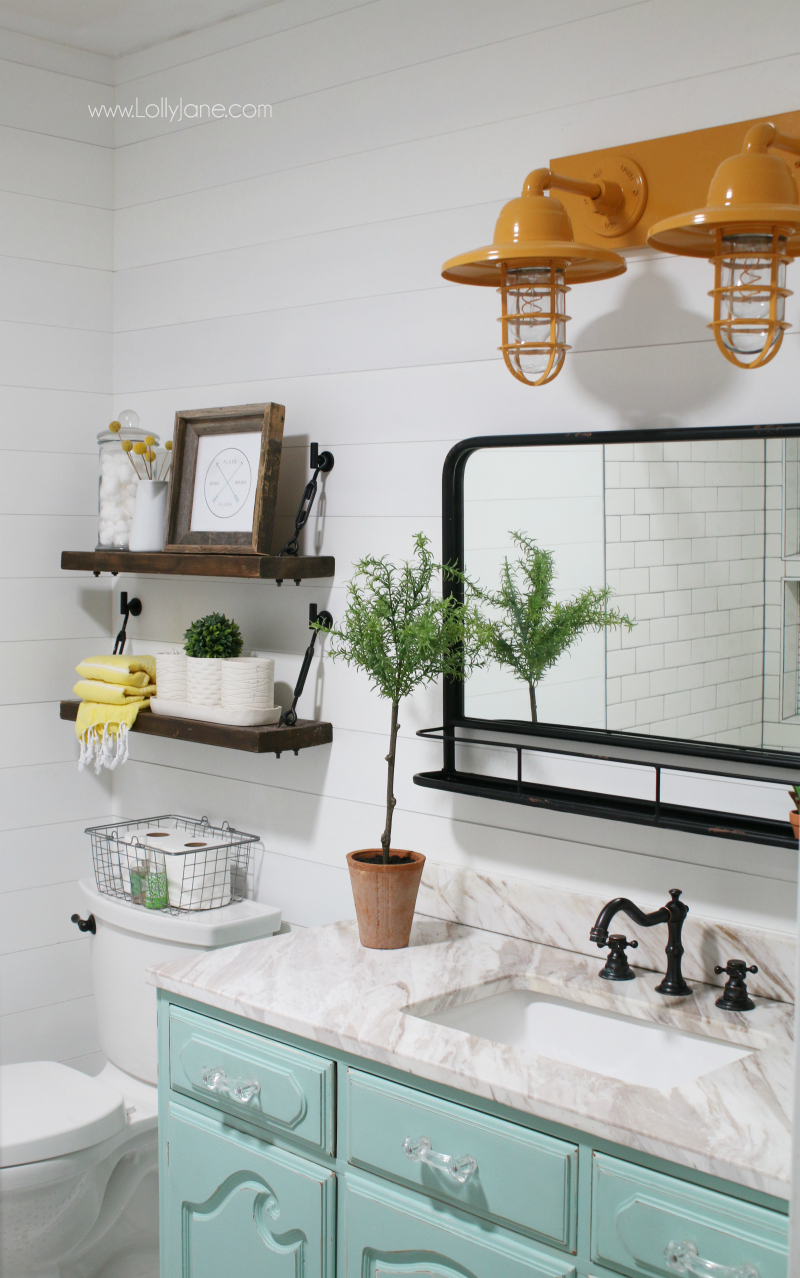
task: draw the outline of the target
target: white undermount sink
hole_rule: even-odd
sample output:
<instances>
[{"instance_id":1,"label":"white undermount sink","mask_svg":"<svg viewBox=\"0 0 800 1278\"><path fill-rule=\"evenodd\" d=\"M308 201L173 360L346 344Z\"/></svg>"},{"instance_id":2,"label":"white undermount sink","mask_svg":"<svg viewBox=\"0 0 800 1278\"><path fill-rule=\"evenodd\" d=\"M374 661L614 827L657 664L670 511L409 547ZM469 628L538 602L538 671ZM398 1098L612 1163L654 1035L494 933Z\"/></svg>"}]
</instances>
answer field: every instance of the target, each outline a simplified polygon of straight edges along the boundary
<instances>
[{"instance_id":1,"label":"white undermount sink","mask_svg":"<svg viewBox=\"0 0 800 1278\"><path fill-rule=\"evenodd\" d=\"M691 1081L750 1054L751 1049L526 990L508 990L422 1016L422 1019L630 1083L666 1091Z\"/></svg>"}]
</instances>

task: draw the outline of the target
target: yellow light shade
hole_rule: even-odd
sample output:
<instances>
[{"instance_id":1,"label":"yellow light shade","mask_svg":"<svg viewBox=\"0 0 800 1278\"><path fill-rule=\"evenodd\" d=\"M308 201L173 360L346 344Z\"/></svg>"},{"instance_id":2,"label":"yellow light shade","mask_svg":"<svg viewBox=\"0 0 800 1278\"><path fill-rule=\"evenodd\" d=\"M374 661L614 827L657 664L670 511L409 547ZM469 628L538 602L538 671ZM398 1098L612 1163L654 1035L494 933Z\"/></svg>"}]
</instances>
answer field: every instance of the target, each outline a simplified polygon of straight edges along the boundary
<instances>
[{"instance_id":1,"label":"yellow light shade","mask_svg":"<svg viewBox=\"0 0 800 1278\"><path fill-rule=\"evenodd\" d=\"M521 196L508 202L502 209L497 221L492 244L452 258L443 265L442 274L445 279L460 283L497 287L503 264L508 270L534 266L547 266L556 261L564 270L567 284L606 279L623 273L626 268L623 257L604 248L585 245L575 241L570 219L560 201L542 193L540 174L548 174L549 170L536 170L526 179Z\"/></svg>"},{"instance_id":2,"label":"yellow light shade","mask_svg":"<svg viewBox=\"0 0 800 1278\"><path fill-rule=\"evenodd\" d=\"M784 319L785 299L791 292L785 288L786 265L800 253L800 200L792 172L785 160L767 151L772 144L797 149L797 141L779 134L773 124L754 125L746 135L742 152L721 162L711 180L706 207L665 219L650 228L647 245L674 254L708 258L715 266L714 313L710 326L722 355L739 368L752 369L764 366L778 353L787 324Z\"/></svg>"},{"instance_id":3,"label":"yellow light shade","mask_svg":"<svg viewBox=\"0 0 800 1278\"><path fill-rule=\"evenodd\" d=\"M624 259L609 250L575 243L571 222L561 202L542 193L553 177L548 170L536 170L527 177L521 196L508 202L499 213L492 244L447 260L442 269L443 278L453 282L498 288L502 299L502 353L508 370L526 385L544 385L559 373L568 347L565 342L565 296L571 284L611 278L626 271Z\"/></svg>"},{"instance_id":4,"label":"yellow light shade","mask_svg":"<svg viewBox=\"0 0 800 1278\"><path fill-rule=\"evenodd\" d=\"M771 234L777 226L787 242L785 251L790 258L800 254L800 202L796 185L788 164L779 156L747 150L722 162L710 183L707 206L665 219L651 228L647 240L649 246L675 254L709 258L714 255L717 227L726 235L740 229L745 233Z\"/></svg>"}]
</instances>

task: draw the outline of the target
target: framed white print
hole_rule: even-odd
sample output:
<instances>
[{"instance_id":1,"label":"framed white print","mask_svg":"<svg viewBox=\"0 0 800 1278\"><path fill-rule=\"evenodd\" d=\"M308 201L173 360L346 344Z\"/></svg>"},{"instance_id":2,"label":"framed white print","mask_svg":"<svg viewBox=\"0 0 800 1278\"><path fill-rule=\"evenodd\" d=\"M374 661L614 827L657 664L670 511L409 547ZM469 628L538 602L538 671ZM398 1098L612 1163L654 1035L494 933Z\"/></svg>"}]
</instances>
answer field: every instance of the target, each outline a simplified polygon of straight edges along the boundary
<instances>
[{"instance_id":1,"label":"framed white print","mask_svg":"<svg viewBox=\"0 0 800 1278\"><path fill-rule=\"evenodd\" d=\"M208 532L221 531L250 532L252 528L262 439L260 431L245 434L203 435L199 437L197 455L190 530Z\"/></svg>"},{"instance_id":2,"label":"framed white print","mask_svg":"<svg viewBox=\"0 0 800 1278\"><path fill-rule=\"evenodd\" d=\"M165 551L248 551L264 554L271 553L285 411L282 405L266 403L176 413L173 443L173 460Z\"/></svg>"}]
</instances>

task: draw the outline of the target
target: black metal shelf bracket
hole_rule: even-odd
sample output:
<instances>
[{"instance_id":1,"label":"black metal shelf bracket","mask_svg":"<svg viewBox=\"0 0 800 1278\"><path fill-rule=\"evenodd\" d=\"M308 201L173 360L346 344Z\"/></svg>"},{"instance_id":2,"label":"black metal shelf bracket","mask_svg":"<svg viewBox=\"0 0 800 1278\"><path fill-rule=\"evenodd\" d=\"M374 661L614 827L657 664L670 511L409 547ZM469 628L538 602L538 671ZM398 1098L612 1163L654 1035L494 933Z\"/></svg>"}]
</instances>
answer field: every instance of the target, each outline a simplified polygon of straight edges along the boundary
<instances>
[{"instance_id":1,"label":"black metal shelf bracket","mask_svg":"<svg viewBox=\"0 0 800 1278\"><path fill-rule=\"evenodd\" d=\"M123 591L120 595L120 612L124 619L122 626L116 637L113 650L114 655L123 654L127 636L127 627L129 616L138 617L142 611L142 604L138 596L129 601L127 592Z\"/></svg>"},{"instance_id":2,"label":"black metal shelf bracket","mask_svg":"<svg viewBox=\"0 0 800 1278\"><path fill-rule=\"evenodd\" d=\"M308 522L314 503L317 491L319 475L330 473L334 466L334 458L332 453L328 451L319 452L318 443L312 442L310 446L310 466L314 473L304 490L295 520L295 529L293 535L280 552L280 556L297 557L299 552L299 534ZM279 579L276 583L279 587L282 583Z\"/></svg>"},{"instance_id":3,"label":"black metal shelf bracket","mask_svg":"<svg viewBox=\"0 0 800 1278\"><path fill-rule=\"evenodd\" d=\"M309 607L309 627L312 632L311 640L305 652L297 682L295 687L291 706L281 717L280 723L286 726L293 727L297 722L297 717L296 707L299 699L303 692L314 653L317 634L321 631L327 632L333 628L333 618L330 612L323 610L318 613L316 603L312 603Z\"/></svg>"}]
</instances>

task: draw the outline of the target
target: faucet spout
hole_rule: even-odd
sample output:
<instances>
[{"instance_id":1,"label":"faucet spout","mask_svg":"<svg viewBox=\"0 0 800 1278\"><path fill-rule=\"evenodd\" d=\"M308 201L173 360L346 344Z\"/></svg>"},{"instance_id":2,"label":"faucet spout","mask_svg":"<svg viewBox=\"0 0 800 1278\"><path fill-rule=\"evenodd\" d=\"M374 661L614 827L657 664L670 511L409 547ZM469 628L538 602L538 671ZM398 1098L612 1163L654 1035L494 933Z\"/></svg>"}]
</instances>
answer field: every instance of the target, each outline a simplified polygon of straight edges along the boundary
<instances>
[{"instance_id":1,"label":"faucet spout","mask_svg":"<svg viewBox=\"0 0 800 1278\"><path fill-rule=\"evenodd\" d=\"M604 946L607 942L610 926L615 916L619 913L623 913L643 927L649 927L663 922L668 922L670 915L666 906L649 914L645 913L631 901L627 898L619 897L609 902L601 911L590 933L590 940L597 943L599 947Z\"/></svg>"},{"instance_id":2,"label":"faucet spout","mask_svg":"<svg viewBox=\"0 0 800 1278\"><path fill-rule=\"evenodd\" d=\"M665 922L668 926L668 942L666 947L667 963L666 975L656 988L657 992L667 995L685 995L692 992L682 975L681 962L684 951L681 940L683 923L689 911L687 905L680 900L682 890L672 889L670 893L671 900L662 908L649 913L643 911L627 898L621 897L613 899L603 907L590 933L590 940L602 948L607 944L611 922L618 913L623 913L640 926L646 928Z\"/></svg>"}]
</instances>

